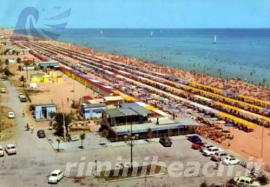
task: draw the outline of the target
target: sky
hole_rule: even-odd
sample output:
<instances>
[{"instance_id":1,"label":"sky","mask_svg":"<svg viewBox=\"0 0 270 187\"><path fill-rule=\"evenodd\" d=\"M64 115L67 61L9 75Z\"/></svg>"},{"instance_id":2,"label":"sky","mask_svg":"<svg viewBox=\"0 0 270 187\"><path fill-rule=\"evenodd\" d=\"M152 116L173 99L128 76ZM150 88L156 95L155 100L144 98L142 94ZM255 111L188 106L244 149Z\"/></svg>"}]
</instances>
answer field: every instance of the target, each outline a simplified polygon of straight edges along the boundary
<instances>
[{"instance_id":1,"label":"sky","mask_svg":"<svg viewBox=\"0 0 270 187\"><path fill-rule=\"evenodd\" d=\"M20 14L26 7L33 7L39 12L39 16L38 20L34 19L34 24L38 27L46 27L46 24L55 25L67 22L66 28L270 28L270 0L56 0L0 0L0 27L15 27L17 23ZM55 20L49 20L47 19L59 15L71 8L70 16ZM20 19L25 19L27 24L31 18L31 14Z\"/></svg>"}]
</instances>

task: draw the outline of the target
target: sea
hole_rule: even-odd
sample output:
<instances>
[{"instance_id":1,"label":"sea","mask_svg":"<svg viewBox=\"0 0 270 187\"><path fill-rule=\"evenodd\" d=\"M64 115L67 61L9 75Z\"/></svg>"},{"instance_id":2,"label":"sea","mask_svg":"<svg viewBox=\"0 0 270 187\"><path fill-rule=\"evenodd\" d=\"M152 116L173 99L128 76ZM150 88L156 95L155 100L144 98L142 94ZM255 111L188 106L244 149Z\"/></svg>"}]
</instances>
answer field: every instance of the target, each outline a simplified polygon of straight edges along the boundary
<instances>
[{"instance_id":1,"label":"sea","mask_svg":"<svg viewBox=\"0 0 270 187\"><path fill-rule=\"evenodd\" d=\"M155 63L162 64L175 68L180 68L187 71L194 71L210 75L215 77L230 78L240 78L249 82L270 86L270 29L166 29L161 29L65 29L61 31L60 36L57 40L76 44L82 46L88 47L98 51L141 59Z\"/></svg>"}]
</instances>

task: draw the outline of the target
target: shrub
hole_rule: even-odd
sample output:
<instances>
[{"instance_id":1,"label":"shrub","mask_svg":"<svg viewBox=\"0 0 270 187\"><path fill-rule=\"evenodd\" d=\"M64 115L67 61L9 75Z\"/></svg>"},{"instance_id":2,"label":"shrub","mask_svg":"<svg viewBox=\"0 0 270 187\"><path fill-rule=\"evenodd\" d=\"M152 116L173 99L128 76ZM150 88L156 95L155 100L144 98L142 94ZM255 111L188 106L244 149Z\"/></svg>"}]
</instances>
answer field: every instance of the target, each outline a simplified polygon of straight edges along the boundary
<instances>
[{"instance_id":1,"label":"shrub","mask_svg":"<svg viewBox=\"0 0 270 187\"><path fill-rule=\"evenodd\" d=\"M260 183L261 185L265 185L269 183L269 180L267 176L263 174L262 176L257 177L257 179Z\"/></svg>"},{"instance_id":2,"label":"shrub","mask_svg":"<svg viewBox=\"0 0 270 187\"><path fill-rule=\"evenodd\" d=\"M201 187L208 187L208 185L206 181L205 181L201 183L200 186Z\"/></svg>"},{"instance_id":3,"label":"shrub","mask_svg":"<svg viewBox=\"0 0 270 187\"><path fill-rule=\"evenodd\" d=\"M232 177L231 179L226 182L229 184L236 184L236 183Z\"/></svg>"}]
</instances>

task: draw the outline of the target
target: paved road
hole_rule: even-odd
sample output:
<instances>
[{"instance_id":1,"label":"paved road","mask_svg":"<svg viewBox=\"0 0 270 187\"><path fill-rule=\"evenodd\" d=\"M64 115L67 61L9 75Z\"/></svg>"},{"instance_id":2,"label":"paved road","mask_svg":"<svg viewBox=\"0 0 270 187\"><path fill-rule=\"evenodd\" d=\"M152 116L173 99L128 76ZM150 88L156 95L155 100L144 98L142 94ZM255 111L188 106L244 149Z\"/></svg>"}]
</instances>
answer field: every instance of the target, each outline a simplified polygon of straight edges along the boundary
<instances>
[{"instance_id":1,"label":"paved road","mask_svg":"<svg viewBox=\"0 0 270 187\"><path fill-rule=\"evenodd\" d=\"M27 122L34 123L32 117L22 117L21 112L25 105L19 102L17 90L7 82L3 82L9 91L8 100L2 105L6 105L12 108L16 114L17 126L16 136L11 140L0 142L0 145L4 147L8 143L15 143L17 147L17 155L10 156L6 155L0 159L0 186L10 187L17 186L23 187L25 186L29 187L36 186L41 187L54 186L47 183L47 177L52 170L59 169L65 170L68 162L76 162L81 164L85 163L85 168L84 173L86 172L87 164L96 160L101 162L110 161L114 164L119 156L123 158L122 163L129 162L130 156L130 148L126 146L115 147L111 146L101 149L89 150L85 150L74 152L56 153L52 148L51 144L45 139L38 139L35 132L32 134L24 129ZM70 187L81 185L100 187L106 186L111 187L130 187L134 186L161 187L172 186L179 187L190 187L194 186L198 187L203 180L219 182L228 180L232 176L226 177L217 177L205 178L200 171L200 176L186 177L179 177L173 178L168 175L164 175L157 177L152 177L127 180L115 182L105 183L98 181L92 176L76 181L72 178L65 177L57 186ZM170 148L164 148L159 143L153 142L145 144L139 144L134 147L134 160L141 164L146 161L147 156L151 161L154 156L158 156L158 161L163 161L167 166L176 161L180 161L188 168L186 164L189 161L198 161L202 164L209 163L209 158L204 157L197 151L190 149L190 142L182 138L173 140L173 146ZM78 171L78 167L71 170L71 175L76 175ZM243 170L239 165L234 168L242 172ZM214 171L211 166L209 170L212 173ZM84 156L86 161L81 161ZM228 167L225 168L227 172Z\"/></svg>"}]
</instances>

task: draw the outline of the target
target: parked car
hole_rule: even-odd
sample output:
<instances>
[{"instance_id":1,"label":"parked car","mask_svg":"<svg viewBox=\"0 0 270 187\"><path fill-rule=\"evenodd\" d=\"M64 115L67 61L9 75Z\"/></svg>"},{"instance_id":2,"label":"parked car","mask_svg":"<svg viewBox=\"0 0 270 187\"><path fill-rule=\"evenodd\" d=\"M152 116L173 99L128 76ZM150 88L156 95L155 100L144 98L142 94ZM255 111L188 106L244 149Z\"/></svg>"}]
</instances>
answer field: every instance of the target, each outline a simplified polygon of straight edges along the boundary
<instances>
[{"instance_id":1,"label":"parked car","mask_svg":"<svg viewBox=\"0 0 270 187\"><path fill-rule=\"evenodd\" d=\"M60 170L54 170L50 175L48 179L48 183L52 183L57 184L64 176L63 172Z\"/></svg>"},{"instance_id":2,"label":"parked car","mask_svg":"<svg viewBox=\"0 0 270 187\"><path fill-rule=\"evenodd\" d=\"M229 155L227 153L223 151L218 151L220 152L217 152L211 156L211 160L220 162L222 160Z\"/></svg>"},{"instance_id":3,"label":"parked car","mask_svg":"<svg viewBox=\"0 0 270 187\"><path fill-rule=\"evenodd\" d=\"M227 156L226 158L225 156L225 160L224 158L222 163L225 165L235 165L239 163L241 161L233 156Z\"/></svg>"},{"instance_id":4,"label":"parked car","mask_svg":"<svg viewBox=\"0 0 270 187\"><path fill-rule=\"evenodd\" d=\"M27 100L26 96L23 95L22 94L19 98L21 102L27 102Z\"/></svg>"},{"instance_id":5,"label":"parked car","mask_svg":"<svg viewBox=\"0 0 270 187\"><path fill-rule=\"evenodd\" d=\"M24 97L26 96L22 93L19 93L18 98L19 96L19 100L22 96Z\"/></svg>"},{"instance_id":6,"label":"parked car","mask_svg":"<svg viewBox=\"0 0 270 187\"><path fill-rule=\"evenodd\" d=\"M2 93L6 93L6 88L1 88L0 91Z\"/></svg>"},{"instance_id":7,"label":"parked car","mask_svg":"<svg viewBox=\"0 0 270 187\"><path fill-rule=\"evenodd\" d=\"M4 156L4 151L2 147L0 145L0 156Z\"/></svg>"},{"instance_id":8,"label":"parked car","mask_svg":"<svg viewBox=\"0 0 270 187\"><path fill-rule=\"evenodd\" d=\"M195 135L191 135L193 136L187 136L187 140L188 140L193 143L201 143L202 141L199 136Z\"/></svg>"},{"instance_id":9,"label":"parked car","mask_svg":"<svg viewBox=\"0 0 270 187\"><path fill-rule=\"evenodd\" d=\"M38 130L37 132L37 136L40 138L45 138L45 134L44 130Z\"/></svg>"},{"instance_id":10,"label":"parked car","mask_svg":"<svg viewBox=\"0 0 270 187\"><path fill-rule=\"evenodd\" d=\"M170 139L168 138L170 137L161 137L159 141L159 143L165 147L171 147L172 143Z\"/></svg>"},{"instance_id":11,"label":"parked car","mask_svg":"<svg viewBox=\"0 0 270 187\"><path fill-rule=\"evenodd\" d=\"M6 145L5 150L9 156L11 154L16 154L16 146L13 144L8 144L9 145Z\"/></svg>"},{"instance_id":12,"label":"parked car","mask_svg":"<svg viewBox=\"0 0 270 187\"><path fill-rule=\"evenodd\" d=\"M14 119L15 117L15 116L14 112L8 112L8 118L10 119Z\"/></svg>"},{"instance_id":13,"label":"parked car","mask_svg":"<svg viewBox=\"0 0 270 187\"><path fill-rule=\"evenodd\" d=\"M196 143L192 144L191 148L192 146L192 149L198 150L202 148L200 147L202 147L207 143L201 142L200 143Z\"/></svg>"},{"instance_id":14,"label":"parked car","mask_svg":"<svg viewBox=\"0 0 270 187\"><path fill-rule=\"evenodd\" d=\"M254 181L252 178L244 176L239 176L241 177L234 177L234 181L235 181L237 186L253 187L257 187L261 186L259 182L258 181Z\"/></svg>"},{"instance_id":15,"label":"parked car","mask_svg":"<svg viewBox=\"0 0 270 187\"><path fill-rule=\"evenodd\" d=\"M214 147L213 145L204 145L206 146L202 146L200 149L200 152L204 152L203 151L209 148Z\"/></svg>"},{"instance_id":16,"label":"parked car","mask_svg":"<svg viewBox=\"0 0 270 187\"><path fill-rule=\"evenodd\" d=\"M210 156L214 154L219 151L224 151L222 149L215 147L211 147L203 151L203 155L206 156Z\"/></svg>"}]
</instances>

